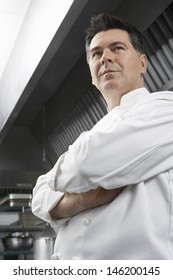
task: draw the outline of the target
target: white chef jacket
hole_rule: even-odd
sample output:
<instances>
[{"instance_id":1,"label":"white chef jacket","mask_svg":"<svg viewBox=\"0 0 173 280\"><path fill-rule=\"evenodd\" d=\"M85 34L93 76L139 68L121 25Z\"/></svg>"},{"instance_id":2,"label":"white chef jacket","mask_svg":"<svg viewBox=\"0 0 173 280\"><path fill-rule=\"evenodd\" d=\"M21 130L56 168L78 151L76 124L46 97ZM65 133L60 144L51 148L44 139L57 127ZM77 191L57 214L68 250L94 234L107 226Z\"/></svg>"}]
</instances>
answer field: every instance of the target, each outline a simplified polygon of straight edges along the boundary
<instances>
[{"instance_id":1,"label":"white chef jacket","mask_svg":"<svg viewBox=\"0 0 173 280\"><path fill-rule=\"evenodd\" d=\"M173 129L173 92L167 91L150 94L145 88L139 88L123 96L120 105L114 108L105 116L89 131L83 133L69 148L67 152L60 157L54 167L46 174L39 177L33 192L32 210L35 215L48 222L53 226L57 233L54 251L52 258L61 260L70 259L143 259L173 259ZM73 217L55 221L51 220L49 212L58 202L65 192L74 193L86 192L99 186L108 189L118 188L123 186L127 186L119 196L110 203L83 212Z\"/></svg>"}]
</instances>

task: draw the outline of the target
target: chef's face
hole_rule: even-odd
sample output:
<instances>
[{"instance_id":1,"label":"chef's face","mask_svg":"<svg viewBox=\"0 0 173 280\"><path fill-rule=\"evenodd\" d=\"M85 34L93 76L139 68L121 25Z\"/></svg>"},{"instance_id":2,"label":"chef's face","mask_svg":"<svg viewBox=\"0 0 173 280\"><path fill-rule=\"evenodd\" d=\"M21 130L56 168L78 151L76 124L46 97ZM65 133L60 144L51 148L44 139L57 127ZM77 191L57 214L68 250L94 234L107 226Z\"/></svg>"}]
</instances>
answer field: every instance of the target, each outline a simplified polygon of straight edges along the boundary
<instances>
[{"instance_id":1,"label":"chef's face","mask_svg":"<svg viewBox=\"0 0 173 280\"><path fill-rule=\"evenodd\" d=\"M135 89L143 86L143 76L146 71L147 60L144 54L139 54L134 48L126 31L118 29L109 29L111 30L99 32L95 35L92 40L89 48L88 59L93 84L96 86L106 99L109 98L109 95L116 98L120 100L123 95Z\"/></svg>"}]
</instances>

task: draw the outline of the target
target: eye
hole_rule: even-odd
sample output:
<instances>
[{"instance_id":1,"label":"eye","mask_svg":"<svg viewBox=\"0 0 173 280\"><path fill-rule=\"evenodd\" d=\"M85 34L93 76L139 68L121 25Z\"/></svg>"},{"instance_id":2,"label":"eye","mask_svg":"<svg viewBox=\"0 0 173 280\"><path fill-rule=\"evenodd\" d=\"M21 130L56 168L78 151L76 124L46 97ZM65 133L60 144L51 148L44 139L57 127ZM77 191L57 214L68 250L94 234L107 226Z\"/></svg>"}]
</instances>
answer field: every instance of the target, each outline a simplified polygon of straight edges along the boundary
<instances>
[{"instance_id":1,"label":"eye","mask_svg":"<svg viewBox=\"0 0 173 280\"><path fill-rule=\"evenodd\" d=\"M100 58L101 54L102 55L101 51L96 51L91 54L91 58L94 59Z\"/></svg>"},{"instance_id":2,"label":"eye","mask_svg":"<svg viewBox=\"0 0 173 280\"><path fill-rule=\"evenodd\" d=\"M114 46L112 49L112 51L117 52L121 51L125 49L124 46L120 45L116 45L118 46Z\"/></svg>"},{"instance_id":3,"label":"eye","mask_svg":"<svg viewBox=\"0 0 173 280\"><path fill-rule=\"evenodd\" d=\"M92 58L98 57L100 54L100 52L98 50L96 53L95 51L92 55Z\"/></svg>"}]
</instances>

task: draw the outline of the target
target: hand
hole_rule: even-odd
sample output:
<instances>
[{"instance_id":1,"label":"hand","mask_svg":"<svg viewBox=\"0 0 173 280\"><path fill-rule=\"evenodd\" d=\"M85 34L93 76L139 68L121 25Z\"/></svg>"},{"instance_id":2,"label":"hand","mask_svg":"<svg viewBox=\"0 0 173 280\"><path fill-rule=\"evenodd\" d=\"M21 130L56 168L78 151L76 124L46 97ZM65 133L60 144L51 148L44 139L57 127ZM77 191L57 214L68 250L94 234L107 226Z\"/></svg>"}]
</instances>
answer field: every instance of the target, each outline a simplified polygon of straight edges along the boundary
<instances>
[{"instance_id":1,"label":"hand","mask_svg":"<svg viewBox=\"0 0 173 280\"><path fill-rule=\"evenodd\" d=\"M65 218L73 216L83 211L103 205L109 203L115 199L118 195L118 194L124 190L124 186L123 188L119 188L108 190L98 187L97 189L88 191L88 192L77 194L71 193L73 194L66 193L61 200L50 212L51 217L56 220L61 218Z\"/></svg>"}]
</instances>

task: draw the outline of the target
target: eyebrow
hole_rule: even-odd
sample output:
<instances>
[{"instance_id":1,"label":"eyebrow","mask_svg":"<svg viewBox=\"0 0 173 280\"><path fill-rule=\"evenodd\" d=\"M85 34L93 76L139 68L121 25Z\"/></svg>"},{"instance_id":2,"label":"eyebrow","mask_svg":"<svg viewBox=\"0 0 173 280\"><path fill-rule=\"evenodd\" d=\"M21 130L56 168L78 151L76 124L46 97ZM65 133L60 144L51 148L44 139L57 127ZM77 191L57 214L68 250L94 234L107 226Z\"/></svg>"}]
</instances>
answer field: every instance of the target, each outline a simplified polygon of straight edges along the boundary
<instances>
[{"instance_id":1,"label":"eyebrow","mask_svg":"<svg viewBox=\"0 0 173 280\"><path fill-rule=\"evenodd\" d=\"M127 44L126 44L121 41L115 41L117 42L113 42L108 45L109 48L113 47L117 45L122 45L126 48L127 48ZM98 50L101 50L102 48L102 46L98 46L100 45L96 46L89 50L88 53L90 54Z\"/></svg>"}]
</instances>

